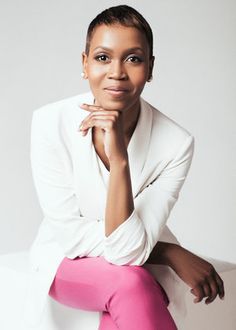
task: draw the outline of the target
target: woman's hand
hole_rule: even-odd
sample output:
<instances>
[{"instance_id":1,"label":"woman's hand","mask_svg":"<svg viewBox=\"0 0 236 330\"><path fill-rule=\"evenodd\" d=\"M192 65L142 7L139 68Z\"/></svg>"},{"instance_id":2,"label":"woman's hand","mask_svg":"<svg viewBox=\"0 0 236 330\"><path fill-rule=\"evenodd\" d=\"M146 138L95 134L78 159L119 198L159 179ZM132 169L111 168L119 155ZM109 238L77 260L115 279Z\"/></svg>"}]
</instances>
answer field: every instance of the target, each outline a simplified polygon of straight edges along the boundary
<instances>
[{"instance_id":1,"label":"woman's hand","mask_svg":"<svg viewBox=\"0 0 236 330\"><path fill-rule=\"evenodd\" d=\"M201 258L189 251L178 245L173 244L174 248L168 257L169 265L177 274L184 282L192 288L190 291L195 296L194 303L199 303L204 297L208 297L205 301L206 305L210 303L215 300L217 293L222 300L224 297L224 285L223 281L214 268L210 263Z\"/></svg>"},{"instance_id":2,"label":"woman's hand","mask_svg":"<svg viewBox=\"0 0 236 330\"><path fill-rule=\"evenodd\" d=\"M125 145L123 126L122 112L117 110L106 110L99 106L95 105L82 104L80 107L85 110L89 111L90 113L81 123L80 130L84 136L85 136L90 128L95 127L100 128L104 133L103 138L104 149L107 157L110 162L114 161L127 159L127 149Z\"/></svg>"}]
</instances>

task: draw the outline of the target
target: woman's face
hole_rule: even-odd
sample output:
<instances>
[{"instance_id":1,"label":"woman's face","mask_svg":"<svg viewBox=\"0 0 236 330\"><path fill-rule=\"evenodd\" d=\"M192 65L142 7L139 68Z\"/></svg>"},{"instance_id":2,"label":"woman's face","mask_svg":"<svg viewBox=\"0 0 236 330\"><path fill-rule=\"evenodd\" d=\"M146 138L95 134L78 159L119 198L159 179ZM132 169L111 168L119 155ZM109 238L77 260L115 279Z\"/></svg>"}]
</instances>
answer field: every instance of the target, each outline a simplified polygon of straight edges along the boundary
<instances>
[{"instance_id":1,"label":"woman's face","mask_svg":"<svg viewBox=\"0 0 236 330\"><path fill-rule=\"evenodd\" d=\"M144 34L137 29L132 27L125 27L121 25L101 25L96 28L91 39L89 54L83 53L83 64L85 76L88 78L91 90L95 98L95 104L102 106L105 109L112 109L125 111L134 107L139 106L139 97L143 89L146 82L151 74L154 61L150 59L148 43Z\"/></svg>"}]
</instances>

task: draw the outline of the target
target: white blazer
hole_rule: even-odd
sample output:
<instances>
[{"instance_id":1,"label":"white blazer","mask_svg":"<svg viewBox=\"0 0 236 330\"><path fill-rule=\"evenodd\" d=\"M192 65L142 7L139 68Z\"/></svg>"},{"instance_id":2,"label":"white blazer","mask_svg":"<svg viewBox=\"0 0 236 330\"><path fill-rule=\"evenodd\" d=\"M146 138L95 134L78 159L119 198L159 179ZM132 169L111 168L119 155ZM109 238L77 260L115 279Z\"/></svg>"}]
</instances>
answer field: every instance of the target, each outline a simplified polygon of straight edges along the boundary
<instances>
[{"instance_id":1,"label":"white blazer","mask_svg":"<svg viewBox=\"0 0 236 330\"><path fill-rule=\"evenodd\" d=\"M151 271L166 291L170 301L169 309L177 324L181 324L181 318L185 312L184 291L187 287L184 283L168 266L147 264L146 261L158 240L162 241L179 243L166 225L169 215L179 196L180 190L187 176L192 160L194 148L194 137L185 129L141 98L141 110L137 125L128 146L128 153L135 209L129 218L106 238L104 223L107 188L102 176L99 165L99 160L92 142L91 129L85 137L77 131L80 123L89 113L78 106L82 103L93 104L93 94L89 92L46 105L34 111L32 120L31 139L31 161L33 178L40 205L44 215L36 237L30 249L30 278L27 298L25 302L24 317L26 323L33 326L39 325L43 315L47 302L50 298L48 292L60 263L65 256L71 259L86 256L90 257L103 256L108 262L119 265L142 265Z\"/></svg>"}]
</instances>

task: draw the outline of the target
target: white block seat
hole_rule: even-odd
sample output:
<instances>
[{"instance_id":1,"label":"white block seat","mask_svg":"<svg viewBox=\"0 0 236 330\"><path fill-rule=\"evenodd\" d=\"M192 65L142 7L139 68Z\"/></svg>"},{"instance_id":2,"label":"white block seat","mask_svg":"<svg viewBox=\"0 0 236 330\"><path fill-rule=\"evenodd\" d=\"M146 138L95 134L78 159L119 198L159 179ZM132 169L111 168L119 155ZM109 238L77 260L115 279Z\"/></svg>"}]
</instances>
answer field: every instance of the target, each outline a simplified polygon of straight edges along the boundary
<instances>
[{"instance_id":1,"label":"white block seat","mask_svg":"<svg viewBox=\"0 0 236 330\"><path fill-rule=\"evenodd\" d=\"M26 296L27 283L29 274L28 272L29 266L29 255L28 251L22 251L22 252L0 255L0 330L32 330L30 329L26 329L22 321L23 307L23 303ZM100 317L99 312L92 312L70 308L61 304L49 297L49 305L47 306L45 316L41 325L36 329L39 330L97 330L100 322Z\"/></svg>"}]
</instances>

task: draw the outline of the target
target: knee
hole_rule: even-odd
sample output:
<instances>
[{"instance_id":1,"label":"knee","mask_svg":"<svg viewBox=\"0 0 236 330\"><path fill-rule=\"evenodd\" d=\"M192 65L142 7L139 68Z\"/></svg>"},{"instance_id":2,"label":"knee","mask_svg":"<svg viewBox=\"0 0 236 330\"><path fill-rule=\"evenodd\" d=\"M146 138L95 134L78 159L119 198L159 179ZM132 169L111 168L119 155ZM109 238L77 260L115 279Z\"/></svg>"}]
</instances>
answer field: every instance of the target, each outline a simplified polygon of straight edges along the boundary
<instances>
[{"instance_id":1,"label":"knee","mask_svg":"<svg viewBox=\"0 0 236 330\"><path fill-rule=\"evenodd\" d=\"M118 279L115 284L115 290L117 293L126 295L127 293L131 294L133 293L136 295L139 291L142 295L145 292L155 292L155 296L160 298L164 301L166 306L170 305L169 304L169 300L167 295L165 291L162 287L154 277L148 270L143 267L139 266L122 266L119 270L119 275Z\"/></svg>"},{"instance_id":2,"label":"knee","mask_svg":"<svg viewBox=\"0 0 236 330\"><path fill-rule=\"evenodd\" d=\"M138 288L156 285L154 277L144 268L140 266L122 266L120 270L119 279L116 284L117 289L120 290L125 290L125 291L134 289L135 290L139 289Z\"/></svg>"}]
</instances>

